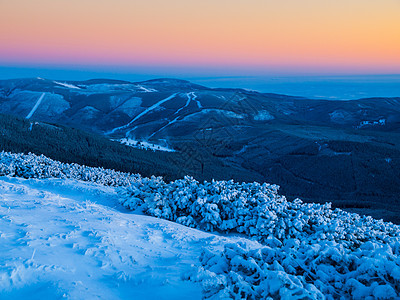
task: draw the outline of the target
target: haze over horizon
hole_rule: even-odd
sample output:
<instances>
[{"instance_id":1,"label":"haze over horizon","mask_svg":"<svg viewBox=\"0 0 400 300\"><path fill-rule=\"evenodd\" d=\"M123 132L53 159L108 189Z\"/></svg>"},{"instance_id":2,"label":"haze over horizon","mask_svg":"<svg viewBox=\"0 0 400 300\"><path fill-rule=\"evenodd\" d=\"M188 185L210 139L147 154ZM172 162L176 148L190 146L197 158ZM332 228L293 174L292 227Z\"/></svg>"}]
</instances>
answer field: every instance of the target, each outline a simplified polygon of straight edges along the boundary
<instances>
[{"instance_id":1,"label":"haze over horizon","mask_svg":"<svg viewBox=\"0 0 400 300\"><path fill-rule=\"evenodd\" d=\"M0 2L0 65L5 67L80 68L91 70L99 67L121 73L127 70L141 69L141 74L179 73L212 76L219 75L312 74L400 74L400 21L398 17L400 2L396 0L374 1L370 0L332 1L305 0L300 2L291 0L276 1L266 0L205 1L193 2L178 0L165 1L155 0L138 2L122 0L109 1L47 0L17 0Z\"/></svg>"}]
</instances>

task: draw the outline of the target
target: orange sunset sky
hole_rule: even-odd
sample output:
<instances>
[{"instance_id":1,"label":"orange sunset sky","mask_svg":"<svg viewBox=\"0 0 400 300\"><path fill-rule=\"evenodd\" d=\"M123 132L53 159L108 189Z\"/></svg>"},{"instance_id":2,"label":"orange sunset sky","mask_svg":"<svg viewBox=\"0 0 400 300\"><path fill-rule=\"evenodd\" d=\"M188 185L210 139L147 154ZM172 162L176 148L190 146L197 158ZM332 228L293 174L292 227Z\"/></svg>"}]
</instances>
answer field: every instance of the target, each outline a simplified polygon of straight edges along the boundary
<instances>
[{"instance_id":1,"label":"orange sunset sky","mask_svg":"<svg viewBox=\"0 0 400 300\"><path fill-rule=\"evenodd\" d=\"M278 1L264 0L204 0L200 1L182 0L35 0L0 0L0 65L54 65L153 66L187 66L191 68L231 68L260 71L270 69L289 72L296 71L360 73L400 73L400 0L282 0Z\"/></svg>"}]
</instances>

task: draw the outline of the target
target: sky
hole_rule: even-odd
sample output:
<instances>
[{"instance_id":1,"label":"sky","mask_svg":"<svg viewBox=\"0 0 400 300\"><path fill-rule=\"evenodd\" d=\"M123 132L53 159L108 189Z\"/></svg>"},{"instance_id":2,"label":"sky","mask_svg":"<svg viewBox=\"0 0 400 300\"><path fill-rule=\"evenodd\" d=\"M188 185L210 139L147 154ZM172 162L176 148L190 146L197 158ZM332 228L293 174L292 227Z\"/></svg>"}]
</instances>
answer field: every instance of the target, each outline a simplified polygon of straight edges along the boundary
<instances>
[{"instance_id":1,"label":"sky","mask_svg":"<svg viewBox=\"0 0 400 300\"><path fill-rule=\"evenodd\" d=\"M167 0L0 0L0 65L5 73L8 68L31 68L103 71L118 73L135 72L139 74L190 74L199 76L279 74L400 74L400 0L278 0Z\"/></svg>"}]
</instances>

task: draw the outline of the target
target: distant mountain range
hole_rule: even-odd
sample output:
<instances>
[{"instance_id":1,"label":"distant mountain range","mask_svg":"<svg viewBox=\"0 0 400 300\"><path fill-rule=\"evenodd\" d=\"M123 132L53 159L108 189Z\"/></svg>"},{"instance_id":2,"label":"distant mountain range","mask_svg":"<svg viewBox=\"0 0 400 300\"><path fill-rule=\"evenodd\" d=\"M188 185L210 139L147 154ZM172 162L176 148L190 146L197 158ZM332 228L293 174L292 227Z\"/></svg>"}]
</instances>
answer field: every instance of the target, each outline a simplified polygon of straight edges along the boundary
<instances>
[{"instance_id":1,"label":"distant mountain range","mask_svg":"<svg viewBox=\"0 0 400 300\"><path fill-rule=\"evenodd\" d=\"M378 98L347 101L313 100L282 95L261 93L239 89L213 89L191 83L187 81L174 79L160 79L134 83L123 81L101 79L84 81L59 81L36 78L32 79L10 80L0 81L0 99L2 103L0 112L13 114L24 117L32 113L30 117L48 122L54 122L120 137L151 138L157 139L167 137L171 134L180 136L189 129L193 131L200 130L199 125L208 119L218 119L224 127L230 123L243 127L257 127L262 124L314 125L352 128L385 123L385 128L396 129L400 127L400 98ZM44 92L44 96L39 106L35 106Z\"/></svg>"},{"instance_id":2,"label":"distant mountain range","mask_svg":"<svg viewBox=\"0 0 400 300\"><path fill-rule=\"evenodd\" d=\"M222 165L244 171L254 175L232 179L265 181L279 184L286 195L293 198L298 196L307 201L325 202L332 201L334 205L356 211L360 210L398 222L397 212L400 190L400 98L374 98L346 101L319 100L250 91L242 89L227 89L209 88L178 79L160 79L141 82L132 82L102 79L83 81L63 81L35 78L0 81L0 113L12 115L42 122L57 124L103 135L106 139L115 140L136 147L148 145L155 149L176 151L186 158L179 161L183 169L198 168L201 174L207 174L207 168L217 160Z\"/></svg>"}]
</instances>

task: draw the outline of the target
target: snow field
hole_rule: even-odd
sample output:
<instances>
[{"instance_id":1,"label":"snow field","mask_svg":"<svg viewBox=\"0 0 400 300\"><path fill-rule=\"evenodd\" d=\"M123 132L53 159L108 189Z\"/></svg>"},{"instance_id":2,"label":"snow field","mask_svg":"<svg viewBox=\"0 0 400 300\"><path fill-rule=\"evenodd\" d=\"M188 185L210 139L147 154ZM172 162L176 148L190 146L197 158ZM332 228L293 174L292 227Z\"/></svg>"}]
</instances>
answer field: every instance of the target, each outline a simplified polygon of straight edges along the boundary
<instances>
[{"instance_id":1,"label":"snow field","mask_svg":"<svg viewBox=\"0 0 400 300\"><path fill-rule=\"evenodd\" d=\"M185 274L192 272L193 266L199 267L199 257L204 246L213 249L222 249L225 242L235 242L241 238L226 238L185 227L181 225L143 215L131 214L118 203L118 194L116 188L66 179L26 179L1 177L0 185L0 299L187 299L201 299L201 285L193 281L184 280Z\"/></svg>"}]
</instances>

